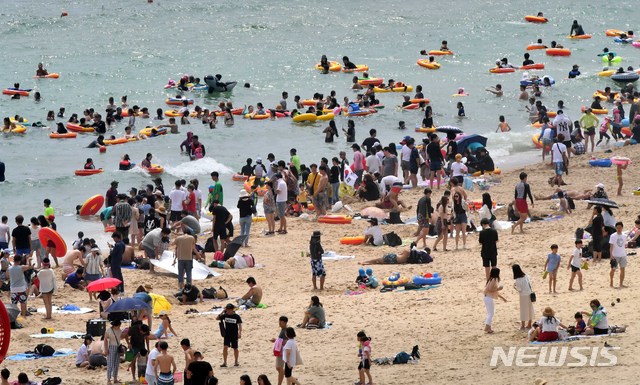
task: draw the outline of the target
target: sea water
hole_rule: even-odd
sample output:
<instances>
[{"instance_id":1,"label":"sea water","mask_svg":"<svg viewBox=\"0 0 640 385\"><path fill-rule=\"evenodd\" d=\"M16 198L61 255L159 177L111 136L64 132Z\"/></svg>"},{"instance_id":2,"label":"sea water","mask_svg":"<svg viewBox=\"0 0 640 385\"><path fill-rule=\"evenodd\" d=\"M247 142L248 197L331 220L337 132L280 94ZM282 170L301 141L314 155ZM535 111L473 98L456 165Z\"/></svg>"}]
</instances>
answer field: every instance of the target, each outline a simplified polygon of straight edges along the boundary
<instances>
[{"instance_id":1,"label":"sea water","mask_svg":"<svg viewBox=\"0 0 640 385\"><path fill-rule=\"evenodd\" d=\"M368 64L370 75L423 86L425 96L431 100L436 125L453 125L488 138L488 148L499 168L539 161L539 152L533 149L525 102L517 100L521 71L511 74L488 74L497 59L504 57L519 66L526 46L541 37L547 46L554 39L573 51L570 57L547 57L543 51L530 51L533 61L545 63L547 70L530 72L554 77L556 86L543 90L542 102L553 111L558 100L564 100L568 115L576 121L581 105L589 105L593 91L616 84L595 74L603 68L598 53L606 46L625 58L623 65L639 66L640 49L613 43L603 32L609 28L626 30L635 27L633 3L609 5L571 1L508 2L340 1L222 1L199 0L102 2L89 0L63 1L0 1L0 35L4 54L0 70L2 87L11 87L15 81L42 94L42 102L34 103L33 96L14 100L4 94L0 99L0 117L21 114L31 122L44 121L48 110L66 109L65 120L91 106L103 114L109 95L118 100L127 94L129 106L148 107L153 116L157 107L168 109L163 100L176 94L163 88L169 78L177 80L183 73L198 76L221 73L224 81L238 80L239 85L228 95L187 94L204 108L215 109L218 101L231 100L235 107L261 102L268 108L274 108L283 90L289 92L288 107L294 108L293 97L311 98L315 91L327 95L334 89L340 102L344 96L355 97L350 84L354 74L332 73L324 76L313 68L323 54L338 62L346 54L357 64ZM0 184L0 215L14 216L21 213L27 218L41 214L43 198L52 199L61 233L70 241L80 229L87 234L100 233L101 226L95 218L76 218L75 207L91 196L105 193L111 180L118 180L121 193L150 183L151 177L140 170L117 171L118 161L126 153L138 164L148 151L154 155L153 162L164 166L163 182L168 190L177 178L199 178L202 191L206 194L210 171L220 171L227 207L234 208L242 183L231 181L231 175L244 165L245 159L274 153L277 159L289 160L289 148L296 148L304 164L318 163L321 156L334 157L342 150L353 156L341 133L334 143L324 144L323 124L298 125L288 119L253 121L236 116L235 126L209 129L192 118L190 126L180 126L181 133L110 147L104 155L86 147L96 135L79 133L77 139L50 140L49 129L30 127L25 135L0 135L0 161L5 162L7 182ZM420 111L399 111L403 93L377 94L385 108L373 116L355 118L358 143L367 137L370 128L376 128L382 144L397 142L404 136L423 137L411 129L424 118ZM433 71L415 65L421 49L438 49L444 39L456 56L436 58L443 68ZM178 149L188 130L195 132L206 147L208 157L191 163ZM73 170L81 168L89 156L104 173L89 177L74 177ZM575 18L593 38L574 42L566 37ZM39 61L51 72L61 73L60 79L32 79ZM546 24L525 23L523 16L541 11L551 20ZM506 134L495 133L501 114L514 130ZM501 83L506 94L499 99L484 89ZM582 75L576 79L565 79L573 64L579 64ZM457 119L456 102L464 102L467 118ZM126 120L113 126L110 135L122 136ZM158 121L137 119L136 131ZM463 86L469 97L451 97ZM401 119L410 128L402 132L396 128ZM346 126L346 118L337 117L338 130ZM70 16L59 17L64 9Z\"/></svg>"}]
</instances>

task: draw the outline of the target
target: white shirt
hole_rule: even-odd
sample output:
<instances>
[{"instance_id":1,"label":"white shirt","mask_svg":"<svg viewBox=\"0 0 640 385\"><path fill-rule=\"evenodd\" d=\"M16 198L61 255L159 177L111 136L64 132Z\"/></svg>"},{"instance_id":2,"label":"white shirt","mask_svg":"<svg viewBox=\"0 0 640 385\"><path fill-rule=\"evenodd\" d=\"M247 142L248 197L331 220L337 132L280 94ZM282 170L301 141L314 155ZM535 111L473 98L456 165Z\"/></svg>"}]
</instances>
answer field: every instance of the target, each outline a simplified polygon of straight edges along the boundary
<instances>
[{"instance_id":1,"label":"white shirt","mask_svg":"<svg viewBox=\"0 0 640 385\"><path fill-rule=\"evenodd\" d=\"M390 189L392 185L397 183L402 184L402 181L397 177L393 175L389 175L382 178L380 184L380 192L384 194L388 188L389 189Z\"/></svg>"},{"instance_id":2,"label":"white shirt","mask_svg":"<svg viewBox=\"0 0 640 385\"><path fill-rule=\"evenodd\" d=\"M366 229L365 230L364 234L367 235L371 235L373 238L373 244L376 246L381 246L383 243L383 234L381 228L378 226L371 226Z\"/></svg>"},{"instance_id":3,"label":"white shirt","mask_svg":"<svg viewBox=\"0 0 640 385\"><path fill-rule=\"evenodd\" d=\"M298 353L297 344L295 339L289 339L285 344L283 351L283 358L286 358L285 362L292 368L296 366Z\"/></svg>"},{"instance_id":4,"label":"white shirt","mask_svg":"<svg viewBox=\"0 0 640 385\"><path fill-rule=\"evenodd\" d=\"M557 318L553 317L552 318L550 322L548 321L547 317L544 317L539 320L539 324L542 332L557 332L559 326L561 322Z\"/></svg>"},{"instance_id":5,"label":"white shirt","mask_svg":"<svg viewBox=\"0 0 640 385\"><path fill-rule=\"evenodd\" d=\"M86 361L88 361L89 355L88 347L84 342L78 350L76 360L76 365L80 364Z\"/></svg>"},{"instance_id":6,"label":"white shirt","mask_svg":"<svg viewBox=\"0 0 640 385\"><path fill-rule=\"evenodd\" d=\"M52 291L56 290L57 286L56 281L56 277L54 272L51 268L41 269L38 275L40 282L40 291L44 293L48 293Z\"/></svg>"},{"instance_id":7,"label":"white shirt","mask_svg":"<svg viewBox=\"0 0 640 385\"><path fill-rule=\"evenodd\" d=\"M545 139L551 140L552 138L553 131L552 128L548 127L547 128L543 130L542 134L542 138Z\"/></svg>"},{"instance_id":8,"label":"white shirt","mask_svg":"<svg viewBox=\"0 0 640 385\"><path fill-rule=\"evenodd\" d=\"M180 189L175 189L170 192L169 196L171 203L171 211L181 211L183 210L183 206L182 202L186 199L186 195L185 192Z\"/></svg>"},{"instance_id":9,"label":"white shirt","mask_svg":"<svg viewBox=\"0 0 640 385\"><path fill-rule=\"evenodd\" d=\"M554 163L560 163L564 162L563 154L567 155L567 150L565 145L563 143L557 142L552 145L552 158Z\"/></svg>"},{"instance_id":10,"label":"white shirt","mask_svg":"<svg viewBox=\"0 0 640 385\"><path fill-rule=\"evenodd\" d=\"M151 350L152 351L148 354L146 370L145 372L145 376L150 376L155 377L155 373L153 365L153 360L155 360L159 354L159 351L155 348Z\"/></svg>"},{"instance_id":11,"label":"white shirt","mask_svg":"<svg viewBox=\"0 0 640 385\"><path fill-rule=\"evenodd\" d=\"M367 170L370 174L373 174L377 172L379 173L381 168L381 163L379 158L375 155L370 155L366 158Z\"/></svg>"},{"instance_id":12,"label":"white shirt","mask_svg":"<svg viewBox=\"0 0 640 385\"><path fill-rule=\"evenodd\" d=\"M10 229L8 225L0 223L0 242L8 242L10 235Z\"/></svg>"},{"instance_id":13,"label":"white shirt","mask_svg":"<svg viewBox=\"0 0 640 385\"><path fill-rule=\"evenodd\" d=\"M287 200L287 185L283 178L279 178L278 181L276 189L276 202L286 202Z\"/></svg>"},{"instance_id":14,"label":"white shirt","mask_svg":"<svg viewBox=\"0 0 640 385\"><path fill-rule=\"evenodd\" d=\"M409 148L406 144L402 146L401 151L401 160L404 161L409 161L410 159L411 152L411 148Z\"/></svg>"},{"instance_id":15,"label":"white shirt","mask_svg":"<svg viewBox=\"0 0 640 385\"><path fill-rule=\"evenodd\" d=\"M463 163L453 162L451 166L452 177L453 176L460 176L464 175L467 171L466 167Z\"/></svg>"},{"instance_id":16,"label":"white shirt","mask_svg":"<svg viewBox=\"0 0 640 385\"><path fill-rule=\"evenodd\" d=\"M573 253L571 261L571 265L574 267L579 268L581 267L582 249L580 249L576 248Z\"/></svg>"},{"instance_id":17,"label":"white shirt","mask_svg":"<svg viewBox=\"0 0 640 385\"><path fill-rule=\"evenodd\" d=\"M556 127L556 135L562 134L564 136L564 140L566 141L570 140L570 135L572 124L571 119L564 114L558 114L555 118L553 122L553 126Z\"/></svg>"},{"instance_id":18,"label":"white shirt","mask_svg":"<svg viewBox=\"0 0 640 385\"><path fill-rule=\"evenodd\" d=\"M624 234L619 234L616 232L610 236L609 244L613 245L613 249L611 255L614 257L625 257L626 255L625 247L626 237Z\"/></svg>"}]
</instances>

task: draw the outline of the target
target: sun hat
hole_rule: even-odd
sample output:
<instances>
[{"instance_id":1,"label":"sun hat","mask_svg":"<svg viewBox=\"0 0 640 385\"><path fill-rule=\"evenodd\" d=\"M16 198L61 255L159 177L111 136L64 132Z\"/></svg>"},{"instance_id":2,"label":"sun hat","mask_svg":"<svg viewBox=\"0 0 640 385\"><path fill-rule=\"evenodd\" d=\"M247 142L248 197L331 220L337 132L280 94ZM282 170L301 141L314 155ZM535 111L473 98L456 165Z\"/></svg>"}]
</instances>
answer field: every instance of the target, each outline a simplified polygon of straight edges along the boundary
<instances>
[{"instance_id":1,"label":"sun hat","mask_svg":"<svg viewBox=\"0 0 640 385\"><path fill-rule=\"evenodd\" d=\"M603 183L598 183L596 186L597 189L604 189L605 187Z\"/></svg>"},{"instance_id":2,"label":"sun hat","mask_svg":"<svg viewBox=\"0 0 640 385\"><path fill-rule=\"evenodd\" d=\"M545 317L552 317L556 314L555 313L551 307L546 307L543 312L542 315Z\"/></svg>"},{"instance_id":3,"label":"sun hat","mask_svg":"<svg viewBox=\"0 0 640 385\"><path fill-rule=\"evenodd\" d=\"M249 194L245 189L241 190L239 194L239 198L244 198L249 196Z\"/></svg>"}]
</instances>

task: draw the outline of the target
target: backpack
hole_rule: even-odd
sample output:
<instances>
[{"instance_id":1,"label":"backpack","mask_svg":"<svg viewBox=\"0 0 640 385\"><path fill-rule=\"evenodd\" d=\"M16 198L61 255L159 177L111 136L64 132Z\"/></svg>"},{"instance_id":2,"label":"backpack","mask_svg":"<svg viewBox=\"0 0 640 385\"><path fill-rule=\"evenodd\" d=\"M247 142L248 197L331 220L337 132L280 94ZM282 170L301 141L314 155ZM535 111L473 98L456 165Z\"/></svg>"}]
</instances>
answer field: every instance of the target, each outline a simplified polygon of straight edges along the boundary
<instances>
[{"instance_id":1,"label":"backpack","mask_svg":"<svg viewBox=\"0 0 640 385\"><path fill-rule=\"evenodd\" d=\"M407 263L412 264L424 264L431 263L433 260L431 256L426 251L420 250L411 250L408 258Z\"/></svg>"},{"instance_id":2,"label":"backpack","mask_svg":"<svg viewBox=\"0 0 640 385\"><path fill-rule=\"evenodd\" d=\"M405 364L409 362L410 359L411 361L411 356L407 353L403 351L396 355L393 361L393 364Z\"/></svg>"},{"instance_id":3,"label":"backpack","mask_svg":"<svg viewBox=\"0 0 640 385\"><path fill-rule=\"evenodd\" d=\"M43 344L39 344L34 348L34 353L40 356L46 357L53 356L55 352L55 349L49 345Z\"/></svg>"},{"instance_id":4,"label":"backpack","mask_svg":"<svg viewBox=\"0 0 640 385\"><path fill-rule=\"evenodd\" d=\"M402 240L395 232L391 232L384 235L383 236L383 243L391 247L394 247L402 245Z\"/></svg>"},{"instance_id":5,"label":"backpack","mask_svg":"<svg viewBox=\"0 0 640 385\"><path fill-rule=\"evenodd\" d=\"M208 299L213 299L217 298L216 295L216 289L212 287L213 288L206 288L202 289L202 292L203 298Z\"/></svg>"},{"instance_id":6,"label":"backpack","mask_svg":"<svg viewBox=\"0 0 640 385\"><path fill-rule=\"evenodd\" d=\"M584 235L584 231L586 231L582 228L577 228L575 232L575 239L578 240L582 240Z\"/></svg>"},{"instance_id":7,"label":"backpack","mask_svg":"<svg viewBox=\"0 0 640 385\"><path fill-rule=\"evenodd\" d=\"M401 220L400 213L398 212L390 212L389 214L389 218L387 222L390 224L401 224L405 223Z\"/></svg>"},{"instance_id":8,"label":"backpack","mask_svg":"<svg viewBox=\"0 0 640 385\"><path fill-rule=\"evenodd\" d=\"M215 252L213 237L209 237L206 241L204 249L205 252Z\"/></svg>"}]
</instances>

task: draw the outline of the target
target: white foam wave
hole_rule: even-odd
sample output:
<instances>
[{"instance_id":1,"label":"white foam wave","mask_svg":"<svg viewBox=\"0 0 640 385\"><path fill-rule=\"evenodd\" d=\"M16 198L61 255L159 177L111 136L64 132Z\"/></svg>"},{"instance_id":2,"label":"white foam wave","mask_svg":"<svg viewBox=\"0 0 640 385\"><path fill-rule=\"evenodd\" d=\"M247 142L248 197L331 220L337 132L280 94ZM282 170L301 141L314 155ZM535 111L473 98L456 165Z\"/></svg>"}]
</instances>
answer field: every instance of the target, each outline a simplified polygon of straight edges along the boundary
<instances>
[{"instance_id":1,"label":"white foam wave","mask_svg":"<svg viewBox=\"0 0 640 385\"><path fill-rule=\"evenodd\" d=\"M165 168L165 172L175 176L184 177L190 177L204 174L208 174L214 171L216 171L222 174L229 174L233 173L233 170L227 166L210 157L205 157L201 159L193 161L185 162L175 166L162 166Z\"/></svg>"}]
</instances>

